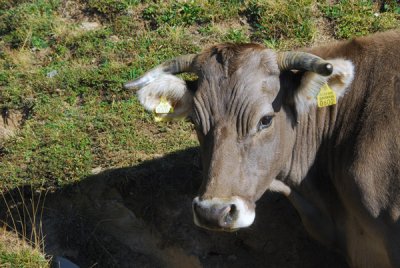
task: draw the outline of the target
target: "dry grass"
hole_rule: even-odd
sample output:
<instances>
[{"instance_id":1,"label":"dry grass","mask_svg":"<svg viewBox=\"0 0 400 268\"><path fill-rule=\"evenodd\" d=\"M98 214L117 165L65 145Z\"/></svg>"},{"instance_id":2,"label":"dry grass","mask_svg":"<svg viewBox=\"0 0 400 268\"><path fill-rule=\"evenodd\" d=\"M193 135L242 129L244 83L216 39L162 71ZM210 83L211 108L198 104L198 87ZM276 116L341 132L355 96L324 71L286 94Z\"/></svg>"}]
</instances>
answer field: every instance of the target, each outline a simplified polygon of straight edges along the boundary
<instances>
[{"instance_id":1,"label":"dry grass","mask_svg":"<svg viewBox=\"0 0 400 268\"><path fill-rule=\"evenodd\" d=\"M10 193L5 195L5 191L1 191L2 207L6 209L6 218L1 220L0 235L0 267L49 267L49 260L46 259L44 253L44 238L42 230L42 223L43 207L45 192L39 193L37 197L27 197L19 187L15 196Z\"/></svg>"},{"instance_id":2,"label":"dry grass","mask_svg":"<svg viewBox=\"0 0 400 268\"><path fill-rule=\"evenodd\" d=\"M8 267L12 268L16 267L27 268L39 268L50 267L48 260L45 259L42 252L32 247L27 243L19 238L17 234L12 232L7 231L5 228L0 228L0 267Z\"/></svg>"}]
</instances>

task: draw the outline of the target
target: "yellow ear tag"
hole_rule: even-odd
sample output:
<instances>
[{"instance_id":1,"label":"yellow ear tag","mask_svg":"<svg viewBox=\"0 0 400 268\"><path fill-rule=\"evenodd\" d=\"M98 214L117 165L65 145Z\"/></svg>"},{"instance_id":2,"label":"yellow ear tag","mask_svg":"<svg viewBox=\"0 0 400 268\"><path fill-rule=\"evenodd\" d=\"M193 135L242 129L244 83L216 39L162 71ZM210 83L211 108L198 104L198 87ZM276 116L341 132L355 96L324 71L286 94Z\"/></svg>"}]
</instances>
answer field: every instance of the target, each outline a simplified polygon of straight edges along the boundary
<instances>
[{"instance_id":1,"label":"yellow ear tag","mask_svg":"<svg viewBox=\"0 0 400 268\"><path fill-rule=\"evenodd\" d=\"M317 104L319 108L324 107L334 105L337 103L336 100L336 93L331 89L327 83L326 83L321 87L320 91L317 96Z\"/></svg>"},{"instance_id":2,"label":"yellow ear tag","mask_svg":"<svg viewBox=\"0 0 400 268\"><path fill-rule=\"evenodd\" d=\"M171 120L167 118L162 116L163 115L174 112L174 108L172 106L165 98L161 98L160 101L160 103L156 106L155 110L155 114L154 118L155 122L167 121Z\"/></svg>"}]
</instances>

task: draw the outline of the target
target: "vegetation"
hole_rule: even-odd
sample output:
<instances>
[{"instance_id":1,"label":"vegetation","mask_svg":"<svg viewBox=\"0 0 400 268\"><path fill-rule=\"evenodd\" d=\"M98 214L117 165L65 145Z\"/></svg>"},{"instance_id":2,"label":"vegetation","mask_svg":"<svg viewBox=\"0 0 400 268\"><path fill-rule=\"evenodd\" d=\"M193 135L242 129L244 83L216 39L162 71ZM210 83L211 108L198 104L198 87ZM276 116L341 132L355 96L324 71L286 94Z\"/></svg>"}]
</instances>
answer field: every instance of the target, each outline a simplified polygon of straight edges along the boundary
<instances>
[{"instance_id":1,"label":"vegetation","mask_svg":"<svg viewBox=\"0 0 400 268\"><path fill-rule=\"evenodd\" d=\"M382 31L396 27L399 27L399 19L400 9L395 1L384 2L379 6L370 1L360 0L355 1L349 0L342 0L333 5L325 4L320 4L321 8L324 14L334 25L335 36L339 38L349 38L355 36L360 36L365 35L371 32L375 32Z\"/></svg>"},{"instance_id":2,"label":"vegetation","mask_svg":"<svg viewBox=\"0 0 400 268\"><path fill-rule=\"evenodd\" d=\"M134 79L153 66L177 55L198 52L207 45L219 42L260 42L275 49L287 49L314 44L321 40L342 39L400 27L400 8L395 0L378 2L360 0L322 1L313 0L275 1L270 0L198 1L103 0L99 1L23 0L2 0L0 4L0 110L4 121L10 112L22 113L22 123L14 136L8 139L0 138L0 189L11 189L28 184L37 189L53 189L77 182L89 175L100 170L132 165L167 153L198 145L190 123L184 122L155 123L151 115L139 105L134 93L123 90L121 84L129 79ZM18 263L12 252L6 251L4 244L0 239L0 267L4 264L14 267L36 267ZM22 250L21 259L26 255Z\"/></svg>"},{"instance_id":3,"label":"vegetation","mask_svg":"<svg viewBox=\"0 0 400 268\"><path fill-rule=\"evenodd\" d=\"M262 41L273 46L278 43L285 43L289 46L294 44L301 45L305 45L312 42L317 29L315 17L313 13L317 11L312 8L315 6L315 1L311 0L304 0L288 1L281 0L277 1L250 1L245 11L248 20L255 30L254 36L257 40Z\"/></svg>"},{"instance_id":4,"label":"vegetation","mask_svg":"<svg viewBox=\"0 0 400 268\"><path fill-rule=\"evenodd\" d=\"M48 260L46 260L41 252L35 249L32 249L32 247L23 241L19 240L15 234L8 232L4 230L0 230L0 267L31 268L41 268L50 267Z\"/></svg>"}]
</instances>

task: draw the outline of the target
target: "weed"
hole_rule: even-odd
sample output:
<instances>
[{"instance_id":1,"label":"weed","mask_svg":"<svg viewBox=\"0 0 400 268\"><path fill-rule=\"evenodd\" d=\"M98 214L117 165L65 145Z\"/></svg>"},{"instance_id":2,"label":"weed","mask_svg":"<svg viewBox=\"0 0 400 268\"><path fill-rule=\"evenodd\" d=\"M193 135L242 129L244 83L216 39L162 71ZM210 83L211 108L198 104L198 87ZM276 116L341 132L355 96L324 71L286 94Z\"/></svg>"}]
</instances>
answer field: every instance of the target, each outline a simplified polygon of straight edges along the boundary
<instances>
[{"instance_id":1,"label":"weed","mask_svg":"<svg viewBox=\"0 0 400 268\"><path fill-rule=\"evenodd\" d=\"M50 262L43 257L42 253L38 252L34 249L31 249L30 246L23 242L18 241L14 234L10 233L6 231L0 231L3 234L0 234L0 267L18 267L23 268L27 267L32 268L41 268L50 267L49 263ZM14 244L14 246L10 250L10 244Z\"/></svg>"},{"instance_id":2,"label":"weed","mask_svg":"<svg viewBox=\"0 0 400 268\"><path fill-rule=\"evenodd\" d=\"M315 35L316 27L313 17L312 8L314 1L310 0L282 1L273 1L268 0L264 1L250 1L247 6L244 12L250 25L254 28L253 38L259 41L263 40L267 43L285 42L294 45L305 45L311 43Z\"/></svg>"},{"instance_id":3,"label":"weed","mask_svg":"<svg viewBox=\"0 0 400 268\"><path fill-rule=\"evenodd\" d=\"M1 206L6 210L8 220L2 220L2 230L0 230L0 267L49 267L49 261L44 258L44 237L42 229L42 218L46 193L40 193L34 196L32 187L28 192L21 188L17 188L11 192L6 186L0 193L2 202Z\"/></svg>"},{"instance_id":4,"label":"weed","mask_svg":"<svg viewBox=\"0 0 400 268\"><path fill-rule=\"evenodd\" d=\"M321 9L327 18L334 22L334 28L336 37L341 38L349 38L355 36L365 35L369 33L391 29L400 27L400 17L398 13L394 12L379 12L379 6L371 1L360 0L354 1L346 0L342 0L337 3L332 5L328 4L320 4ZM399 7L393 4L394 0L392 4L388 3L385 5L383 10L392 11Z\"/></svg>"},{"instance_id":5,"label":"weed","mask_svg":"<svg viewBox=\"0 0 400 268\"><path fill-rule=\"evenodd\" d=\"M149 5L146 9L143 10L142 17L146 20L150 22L151 29L157 28L163 24L167 24L171 26L191 25L196 24L203 24L211 21L211 17L207 13L205 7L200 3L196 1L189 1L187 2L172 2L172 4L165 4L157 3Z\"/></svg>"},{"instance_id":6,"label":"weed","mask_svg":"<svg viewBox=\"0 0 400 268\"><path fill-rule=\"evenodd\" d=\"M114 0L89 0L87 3L88 8L103 15L107 18L109 19L113 19L115 18L122 13L127 11L129 4L136 4L136 1Z\"/></svg>"},{"instance_id":7,"label":"weed","mask_svg":"<svg viewBox=\"0 0 400 268\"><path fill-rule=\"evenodd\" d=\"M75 181L79 178L89 173L92 159L90 148L90 140L80 124L79 111L72 109L65 103L44 98L36 105L38 106L36 112L37 116L35 121L28 120L25 125L18 138L12 138L6 142L5 146L9 149L0 163L0 168L4 177L1 182L3 186L21 185L28 183L35 185L58 186ZM18 167L12 166L16 162L20 163ZM56 112L53 107L57 107Z\"/></svg>"},{"instance_id":8,"label":"weed","mask_svg":"<svg viewBox=\"0 0 400 268\"><path fill-rule=\"evenodd\" d=\"M4 12L5 11L0 12L0 35L4 35L3 40L12 47L44 48L49 46L51 42L52 32L55 20L54 14L53 12L59 7L59 0L39 0L34 3L24 3L14 8L11 8Z\"/></svg>"},{"instance_id":9,"label":"weed","mask_svg":"<svg viewBox=\"0 0 400 268\"><path fill-rule=\"evenodd\" d=\"M223 38L223 42L224 41L239 43L246 43L250 41L249 37L243 29L229 29Z\"/></svg>"},{"instance_id":10,"label":"weed","mask_svg":"<svg viewBox=\"0 0 400 268\"><path fill-rule=\"evenodd\" d=\"M115 19L112 26L113 28L113 32L119 35L124 36L128 36L128 37L137 35L135 34L140 31L140 26L141 26L138 22L136 18L130 15L122 15L115 18Z\"/></svg>"}]
</instances>

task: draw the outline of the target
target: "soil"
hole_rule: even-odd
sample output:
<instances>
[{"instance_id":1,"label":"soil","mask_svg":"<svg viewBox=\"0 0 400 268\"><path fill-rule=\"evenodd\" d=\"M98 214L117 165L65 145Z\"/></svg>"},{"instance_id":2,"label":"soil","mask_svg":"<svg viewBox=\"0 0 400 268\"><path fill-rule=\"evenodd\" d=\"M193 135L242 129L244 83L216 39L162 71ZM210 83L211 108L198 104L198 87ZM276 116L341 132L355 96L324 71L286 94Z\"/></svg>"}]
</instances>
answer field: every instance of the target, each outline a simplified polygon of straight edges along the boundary
<instances>
[{"instance_id":1,"label":"soil","mask_svg":"<svg viewBox=\"0 0 400 268\"><path fill-rule=\"evenodd\" d=\"M275 267L348 267L341 256L312 240L305 231L296 212L283 196L267 192L257 203L255 223L249 228L230 233L208 231L195 226L192 219L191 202L201 184L201 171L198 165L198 152L195 148L172 154L131 167L106 171L88 178L76 185L51 193L47 193L43 207L42 224L46 254L65 257L82 267Z\"/></svg>"},{"instance_id":2,"label":"soil","mask_svg":"<svg viewBox=\"0 0 400 268\"><path fill-rule=\"evenodd\" d=\"M21 124L23 117L22 113L21 113L17 111L11 111L7 109L3 108L4 109L0 109L0 115L1 113L0 120L0 141L4 140L9 137L14 135L15 132Z\"/></svg>"}]
</instances>

